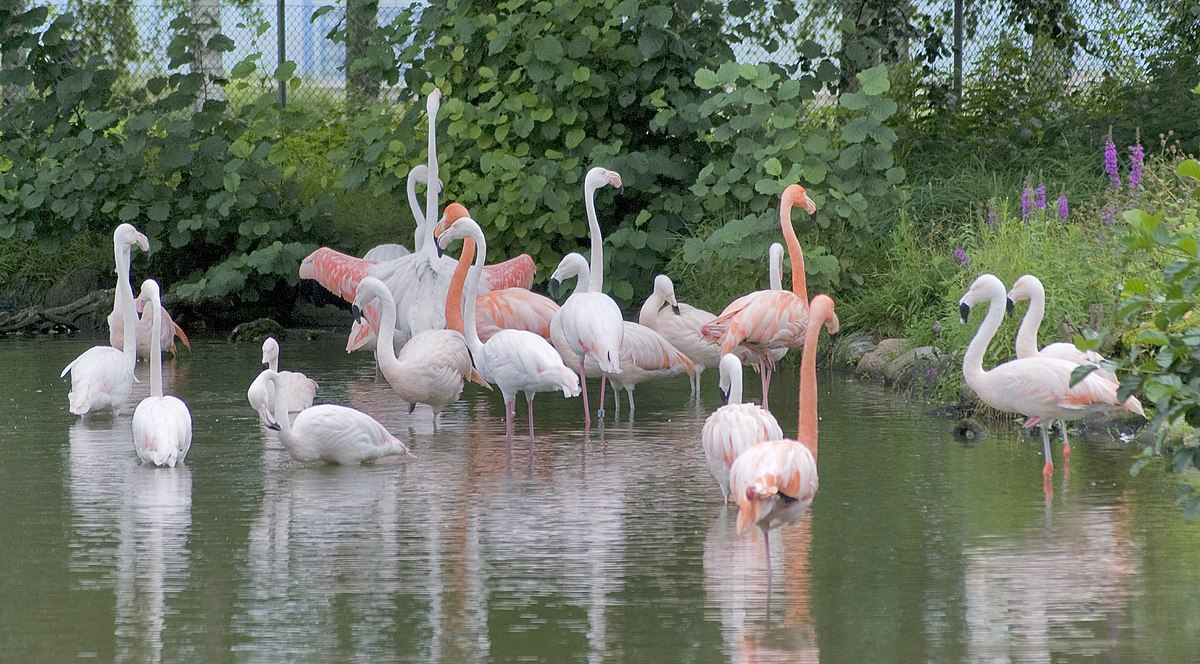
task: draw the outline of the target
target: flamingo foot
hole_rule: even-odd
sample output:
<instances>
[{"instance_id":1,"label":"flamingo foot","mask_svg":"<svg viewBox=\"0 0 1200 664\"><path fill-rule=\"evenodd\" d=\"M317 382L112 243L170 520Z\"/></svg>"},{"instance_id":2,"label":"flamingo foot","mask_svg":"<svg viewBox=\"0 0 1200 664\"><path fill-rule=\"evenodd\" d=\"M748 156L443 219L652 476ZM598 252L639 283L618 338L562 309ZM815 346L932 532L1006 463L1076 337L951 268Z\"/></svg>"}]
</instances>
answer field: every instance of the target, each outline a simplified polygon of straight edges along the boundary
<instances>
[{"instance_id":1,"label":"flamingo foot","mask_svg":"<svg viewBox=\"0 0 1200 664\"><path fill-rule=\"evenodd\" d=\"M1064 460L1067 464L1069 462L1071 451L1069 443L1064 443L1063 450Z\"/></svg>"}]
</instances>

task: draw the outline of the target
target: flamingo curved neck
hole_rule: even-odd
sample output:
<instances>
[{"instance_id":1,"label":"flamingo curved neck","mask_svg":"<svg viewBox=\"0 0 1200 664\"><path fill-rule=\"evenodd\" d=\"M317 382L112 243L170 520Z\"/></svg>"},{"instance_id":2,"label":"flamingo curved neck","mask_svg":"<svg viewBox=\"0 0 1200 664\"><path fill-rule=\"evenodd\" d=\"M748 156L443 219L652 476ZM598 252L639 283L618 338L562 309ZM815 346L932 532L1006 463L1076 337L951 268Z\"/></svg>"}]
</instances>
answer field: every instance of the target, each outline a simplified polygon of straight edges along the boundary
<instances>
[{"instance_id":1,"label":"flamingo curved neck","mask_svg":"<svg viewBox=\"0 0 1200 664\"><path fill-rule=\"evenodd\" d=\"M820 331L829 318L828 309L822 308L817 312L810 311L801 361L798 430L798 441L809 449L815 461L818 451L818 407L816 369L816 357Z\"/></svg>"},{"instance_id":2,"label":"flamingo curved neck","mask_svg":"<svg viewBox=\"0 0 1200 664\"><path fill-rule=\"evenodd\" d=\"M376 358L382 370L386 368L390 369L399 363L393 343L397 313L395 301L390 291L381 283L372 282L368 287L372 290L368 291L380 302L380 323L377 331Z\"/></svg>"},{"instance_id":3,"label":"flamingo curved neck","mask_svg":"<svg viewBox=\"0 0 1200 664\"><path fill-rule=\"evenodd\" d=\"M596 186L589 184L585 184L585 206L588 218L591 247L589 274L581 275L580 280L588 282L587 290L591 292L602 292L603 286L603 252L602 245L603 241L594 202Z\"/></svg>"},{"instance_id":4,"label":"flamingo curved neck","mask_svg":"<svg viewBox=\"0 0 1200 664\"><path fill-rule=\"evenodd\" d=\"M808 302L806 283L806 278L803 253L791 221L791 211L793 207L793 199L791 195L782 197L780 209L780 222L790 260L792 276L792 291L801 298L804 302Z\"/></svg>"},{"instance_id":5,"label":"flamingo curved neck","mask_svg":"<svg viewBox=\"0 0 1200 664\"><path fill-rule=\"evenodd\" d=\"M416 169L411 169L407 177L406 188L408 203L415 222L414 239L414 253L420 252L424 245L425 237L425 212L421 207L416 191L416 185L419 177Z\"/></svg>"},{"instance_id":6,"label":"flamingo curved neck","mask_svg":"<svg viewBox=\"0 0 1200 664\"><path fill-rule=\"evenodd\" d=\"M425 223L422 232L421 248L425 253L436 255L436 240L433 236L436 218L439 176L436 146L436 122L438 105L434 104L429 106L428 121L428 165L426 195L426 208L424 212Z\"/></svg>"},{"instance_id":7,"label":"flamingo curved neck","mask_svg":"<svg viewBox=\"0 0 1200 664\"><path fill-rule=\"evenodd\" d=\"M161 330L162 326L160 308L160 298L152 297L143 314L152 316L150 347L150 396L160 398L164 396L162 381L161 350ZM136 331L132 328L125 333L127 337L136 337Z\"/></svg>"},{"instance_id":8,"label":"flamingo curved neck","mask_svg":"<svg viewBox=\"0 0 1200 664\"><path fill-rule=\"evenodd\" d=\"M782 252L771 252L769 259L769 285L771 290L782 290Z\"/></svg>"},{"instance_id":9,"label":"flamingo curved neck","mask_svg":"<svg viewBox=\"0 0 1200 664\"><path fill-rule=\"evenodd\" d=\"M114 311L120 316L123 329L122 351L126 358L126 364L132 372L136 364L136 332L137 316L135 309L131 283L129 278L130 272L130 247L120 243L115 244L116 268L118 279L114 297Z\"/></svg>"},{"instance_id":10,"label":"flamingo curved neck","mask_svg":"<svg viewBox=\"0 0 1200 664\"><path fill-rule=\"evenodd\" d=\"M479 283L484 266L486 253L486 240L477 227L472 229L468 241L472 238L477 246L474 263L468 272L467 291L464 296L465 302L460 304L464 313L464 328L463 332L469 349L477 362L481 362L483 345L478 335L476 319L476 301ZM490 376L484 375L486 381ZM484 369L481 365L477 369Z\"/></svg>"},{"instance_id":11,"label":"flamingo curved neck","mask_svg":"<svg viewBox=\"0 0 1200 664\"><path fill-rule=\"evenodd\" d=\"M278 372L278 360L277 356L270 356L268 360L268 368L272 371Z\"/></svg>"},{"instance_id":12,"label":"flamingo curved neck","mask_svg":"<svg viewBox=\"0 0 1200 664\"><path fill-rule=\"evenodd\" d=\"M1005 295L1002 288L998 292L990 292L987 313L979 328L969 344L963 359L963 366L964 378L969 385L984 377L983 360L986 350L1001 324L1004 313L1004 301Z\"/></svg>"},{"instance_id":13,"label":"flamingo curved neck","mask_svg":"<svg viewBox=\"0 0 1200 664\"><path fill-rule=\"evenodd\" d=\"M1044 317L1044 291L1036 288L1029 298L1029 306L1017 332L1016 339L1016 353L1019 358L1032 357L1038 355L1039 351L1037 338L1040 325Z\"/></svg>"},{"instance_id":14,"label":"flamingo curved neck","mask_svg":"<svg viewBox=\"0 0 1200 664\"><path fill-rule=\"evenodd\" d=\"M577 283L575 289L572 294L577 294L591 291L590 284L590 269L586 262L580 262L577 267L576 273L577 279Z\"/></svg>"},{"instance_id":15,"label":"flamingo curved neck","mask_svg":"<svg viewBox=\"0 0 1200 664\"><path fill-rule=\"evenodd\" d=\"M277 372L271 370L268 379L273 399L273 415L279 427L279 437L286 447L290 448L294 446L295 440L285 402L285 395Z\"/></svg>"},{"instance_id":16,"label":"flamingo curved neck","mask_svg":"<svg viewBox=\"0 0 1200 664\"><path fill-rule=\"evenodd\" d=\"M742 396L743 383L741 362L729 365L729 391L727 403L730 405L737 405L742 403L743 394Z\"/></svg>"},{"instance_id":17,"label":"flamingo curved neck","mask_svg":"<svg viewBox=\"0 0 1200 664\"><path fill-rule=\"evenodd\" d=\"M655 289L642 306L639 313L639 319L651 319L656 316L666 302L666 298L659 290Z\"/></svg>"},{"instance_id":18,"label":"flamingo curved neck","mask_svg":"<svg viewBox=\"0 0 1200 664\"><path fill-rule=\"evenodd\" d=\"M448 291L445 305L446 329L457 331L465 335L465 325L463 317L463 294L466 281L476 250L474 238L465 238L461 255L453 273Z\"/></svg>"}]
</instances>

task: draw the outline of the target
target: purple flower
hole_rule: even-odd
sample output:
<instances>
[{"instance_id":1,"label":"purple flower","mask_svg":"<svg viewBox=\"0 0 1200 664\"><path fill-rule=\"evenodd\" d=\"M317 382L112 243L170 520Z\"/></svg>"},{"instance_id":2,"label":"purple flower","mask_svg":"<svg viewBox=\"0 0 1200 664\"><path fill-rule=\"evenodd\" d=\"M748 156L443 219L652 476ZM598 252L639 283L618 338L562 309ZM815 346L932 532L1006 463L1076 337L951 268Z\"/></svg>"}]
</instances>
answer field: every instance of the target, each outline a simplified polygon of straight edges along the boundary
<instances>
[{"instance_id":1,"label":"purple flower","mask_svg":"<svg viewBox=\"0 0 1200 664\"><path fill-rule=\"evenodd\" d=\"M1021 214L1023 220L1027 220L1029 217L1031 206L1031 202L1032 190L1029 185L1026 185L1021 198Z\"/></svg>"},{"instance_id":2,"label":"purple flower","mask_svg":"<svg viewBox=\"0 0 1200 664\"><path fill-rule=\"evenodd\" d=\"M994 210L990 210L987 216L987 224L990 230L995 230L996 224L997 212Z\"/></svg>"},{"instance_id":3,"label":"purple flower","mask_svg":"<svg viewBox=\"0 0 1200 664\"><path fill-rule=\"evenodd\" d=\"M935 377L937 373L937 369L934 367L928 367L926 370L926 377L931 379Z\"/></svg>"},{"instance_id":4,"label":"purple flower","mask_svg":"<svg viewBox=\"0 0 1200 664\"><path fill-rule=\"evenodd\" d=\"M939 324L934 324L932 330L940 339L942 332L942 326Z\"/></svg>"},{"instance_id":5,"label":"purple flower","mask_svg":"<svg viewBox=\"0 0 1200 664\"><path fill-rule=\"evenodd\" d=\"M1118 167L1116 147L1112 139L1110 130L1109 136L1106 140L1104 148L1104 167L1112 188L1119 188L1121 183Z\"/></svg>"},{"instance_id":6,"label":"purple flower","mask_svg":"<svg viewBox=\"0 0 1200 664\"><path fill-rule=\"evenodd\" d=\"M1059 219L1065 221L1069 215L1069 210L1068 199L1066 195L1060 195L1057 199L1057 211Z\"/></svg>"},{"instance_id":7,"label":"purple flower","mask_svg":"<svg viewBox=\"0 0 1200 664\"><path fill-rule=\"evenodd\" d=\"M954 255L964 269L969 269L970 261L966 251L959 247L954 248Z\"/></svg>"},{"instance_id":8,"label":"purple flower","mask_svg":"<svg viewBox=\"0 0 1200 664\"><path fill-rule=\"evenodd\" d=\"M1044 210L1047 204L1046 197L1046 188L1044 184L1040 184L1034 191L1034 203L1039 210Z\"/></svg>"},{"instance_id":9,"label":"purple flower","mask_svg":"<svg viewBox=\"0 0 1200 664\"><path fill-rule=\"evenodd\" d=\"M1144 147L1138 142L1130 148L1132 163L1128 181L1129 187L1135 195L1139 187L1143 169L1144 157Z\"/></svg>"}]
</instances>

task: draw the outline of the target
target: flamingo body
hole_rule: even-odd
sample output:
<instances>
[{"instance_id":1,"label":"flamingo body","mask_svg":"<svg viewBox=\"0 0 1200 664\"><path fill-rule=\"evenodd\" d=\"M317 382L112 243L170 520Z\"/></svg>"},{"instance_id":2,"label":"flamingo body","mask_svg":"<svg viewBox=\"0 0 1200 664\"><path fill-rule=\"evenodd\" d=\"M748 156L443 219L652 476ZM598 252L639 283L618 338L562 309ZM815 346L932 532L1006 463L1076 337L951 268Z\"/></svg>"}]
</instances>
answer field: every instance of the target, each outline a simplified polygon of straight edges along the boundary
<instances>
[{"instance_id":1,"label":"flamingo body","mask_svg":"<svg viewBox=\"0 0 1200 664\"><path fill-rule=\"evenodd\" d=\"M782 525L794 523L812 503L819 486L816 461L809 449L795 440L781 439L757 443L737 457L730 469L731 492L738 504L737 532L742 535L750 526L757 526L765 533Z\"/></svg>"},{"instance_id":2,"label":"flamingo body","mask_svg":"<svg viewBox=\"0 0 1200 664\"><path fill-rule=\"evenodd\" d=\"M667 275L658 275L654 282L654 290L644 303L639 313L639 323L657 332L694 363L696 371L692 384L693 392L698 392L701 374L707 368L719 366L721 358L720 346L704 338L700 332L701 327L715 319L715 314L676 300L673 283Z\"/></svg>"},{"instance_id":3,"label":"flamingo body","mask_svg":"<svg viewBox=\"0 0 1200 664\"><path fill-rule=\"evenodd\" d=\"M70 412L78 416L108 408L117 414L129 399L134 379L133 365L124 351L108 346L96 346L87 350L65 367L59 378L71 373L71 389L68 396Z\"/></svg>"},{"instance_id":4,"label":"flamingo body","mask_svg":"<svg viewBox=\"0 0 1200 664\"><path fill-rule=\"evenodd\" d=\"M192 418L187 405L177 397L163 394L160 342L162 326L160 293L158 283L151 279L143 283L139 300L145 307L145 314L152 319L150 358L150 395L140 402L134 412L132 426L134 448L140 460L158 466L174 467L185 459L192 441Z\"/></svg>"},{"instance_id":5,"label":"flamingo body","mask_svg":"<svg viewBox=\"0 0 1200 664\"><path fill-rule=\"evenodd\" d=\"M706 420L701 432L701 441L707 466L717 482L727 503L729 497L730 468L740 454L761 441L783 439L783 432L774 415L754 403L741 403L742 379L741 361L732 355L725 355L720 364L720 385L723 393L728 395L728 403L714 411Z\"/></svg>"},{"instance_id":6,"label":"flamingo body","mask_svg":"<svg viewBox=\"0 0 1200 664\"><path fill-rule=\"evenodd\" d=\"M281 392L285 397L285 408L288 413L295 413L312 406L318 384L302 373L287 371L278 372L279 344L272 336L263 341L262 368L277 372ZM261 372L248 388L247 395L248 401L259 415L262 422L268 426L273 423L274 403L274 391L267 382L265 372Z\"/></svg>"}]
</instances>

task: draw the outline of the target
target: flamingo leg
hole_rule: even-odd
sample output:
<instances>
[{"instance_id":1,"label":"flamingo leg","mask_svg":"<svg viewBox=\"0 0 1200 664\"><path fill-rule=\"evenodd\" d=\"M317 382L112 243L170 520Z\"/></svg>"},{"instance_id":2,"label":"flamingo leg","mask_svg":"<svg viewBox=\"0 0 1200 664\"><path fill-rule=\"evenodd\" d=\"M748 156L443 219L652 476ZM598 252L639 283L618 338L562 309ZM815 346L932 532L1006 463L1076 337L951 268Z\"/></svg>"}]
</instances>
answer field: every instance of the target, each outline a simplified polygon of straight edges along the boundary
<instances>
[{"instance_id":1,"label":"flamingo leg","mask_svg":"<svg viewBox=\"0 0 1200 664\"><path fill-rule=\"evenodd\" d=\"M614 401L615 405L614 410L614 419L619 419L620 411L620 399L617 384L616 386L616 382L610 383L614 396Z\"/></svg>"},{"instance_id":2,"label":"flamingo leg","mask_svg":"<svg viewBox=\"0 0 1200 664\"><path fill-rule=\"evenodd\" d=\"M763 529L765 552L765 556L767 571L767 576L768 590L772 585L772 569L770 552L769 531Z\"/></svg>"},{"instance_id":3,"label":"flamingo leg","mask_svg":"<svg viewBox=\"0 0 1200 664\"><path fill-rule=\"evenodd\" d=\"M629 385L626 389L628 399L629 409L629 418L631 422L635 412L635 408L633 387Z\"/></svg>"},{"instance_id":4,"label":"flamingo leg","mask_svg":"<svg viewBox=\"0 0 1200 664\"><path fill-rule=\"evenodd\" d=\"M533 441L534 437L533 401L534 395L533 393L526 393L528 414L529 433L531 442Z\"/></svg>"},{"instance_id":5,"label":"flamingo leg","mask_svg":"<svg viewBox=\"0 0 1200 664\"><path fill-rule=\"evenodd\" d=\"M1044 478L1048 478L1052 475L1053 469L1047 426L1042 426L1041 429L1044 446L1045 464L1043 470L1043 474Z\"/></svg>"},{"instance_id":6,"label":"flamingo leg","mask_svg":"<svg viewBox=\"0 0 1200 664\"><path fill-rule=\"evenodd\" d=\"M591 422L590 409L588 401L588 392L586 384L585 361L581 355L579 363L581 384L584 410L584 417L585 427L590 427ZM600 395L603 396L603 390Z\"/></svg>"},{"instance_id":7,"label":"flamingo leg","mask_svg":"<svg viewBox=\"0 0 1200 664\"><path fill-rule=\"evenodd\" d=\"M507 438L511 440L514 434L514 430L515 426L514 422L515 418L515 396L511 401L505 401L505 411L506 433Z\"/></svg>"},{"instance_id":8,"label":"flamingo leg","mask_svg":"<svg viewBox=\"0 0 1200 664\"><path fill-rule=\"evenodd\" d=\"M603 422L605 415L604 400L605 402L605 387L607 374L602 371L601 376L600 405L597 415L598 419Z\"/></svg>"},{"instance_id":9,"label":"flamingo leg","mask_svg":"<svg viewBox=\"0 0 1200 664\"><path fill-rule=\"evenodd\" d=\"M762 393L762 408L769 411L768 400L771 372L770 366L765 363L759 366L760 372L760 377Z\"/></svg>"},{"instance_id":10,"label":"flamingo leg","mask_svg":"<svg viewBox=\"0 0 1200 664\"><path fill-rule=\"evenodd\" d=\"M1069 464L1070 454L1071 452L1067 434L1065 421L1060 420L1060 424L1063 441L1063 446L1064 464Z\"/></svg>"}]
</instances>

